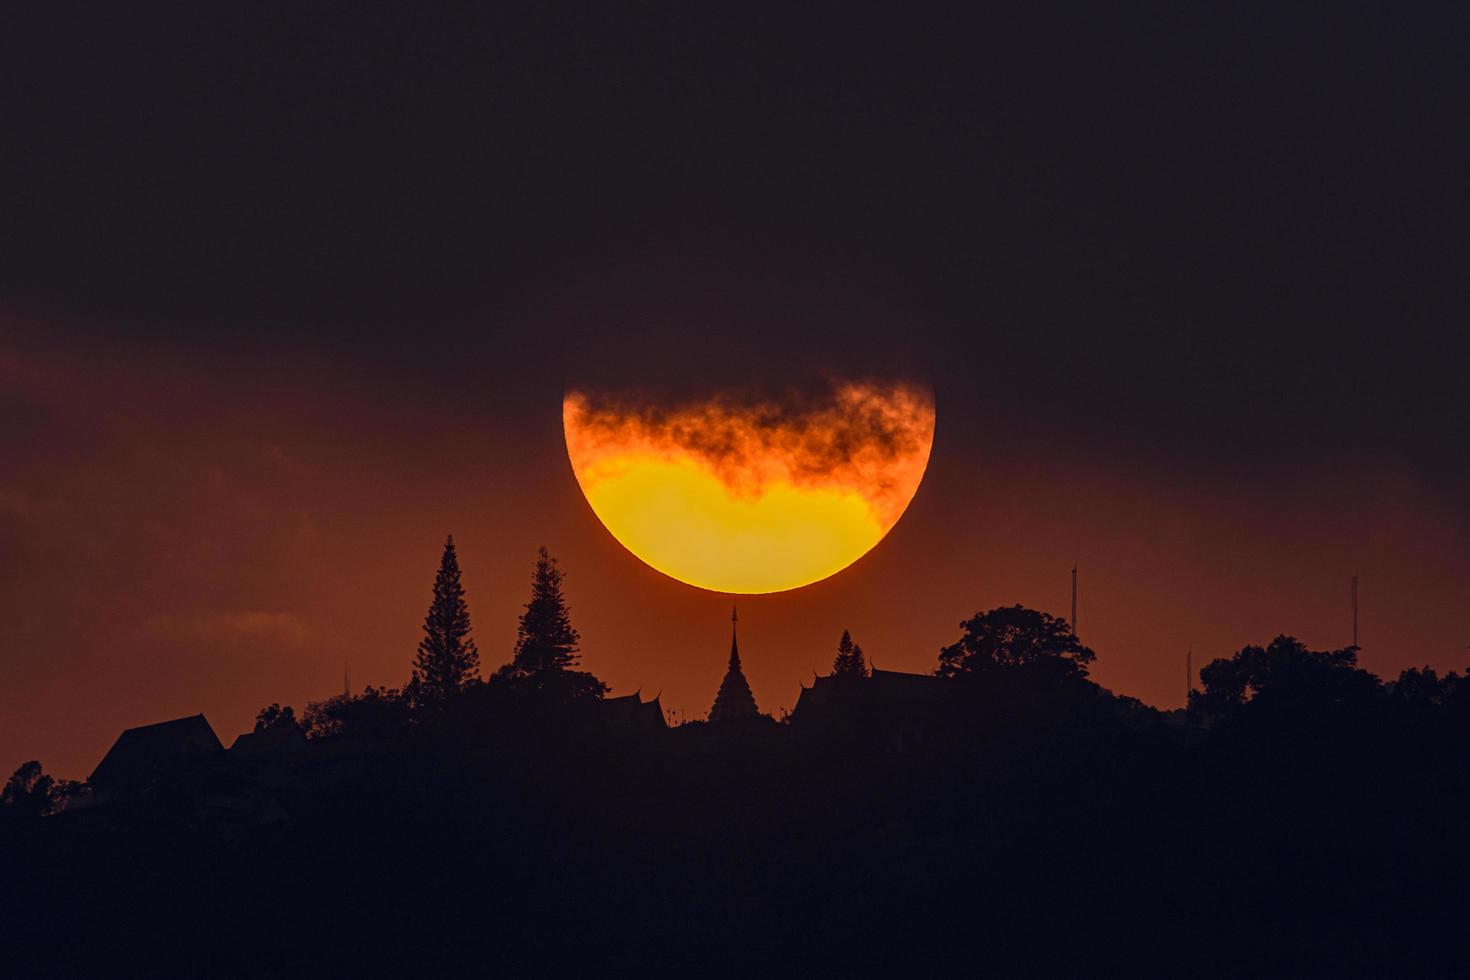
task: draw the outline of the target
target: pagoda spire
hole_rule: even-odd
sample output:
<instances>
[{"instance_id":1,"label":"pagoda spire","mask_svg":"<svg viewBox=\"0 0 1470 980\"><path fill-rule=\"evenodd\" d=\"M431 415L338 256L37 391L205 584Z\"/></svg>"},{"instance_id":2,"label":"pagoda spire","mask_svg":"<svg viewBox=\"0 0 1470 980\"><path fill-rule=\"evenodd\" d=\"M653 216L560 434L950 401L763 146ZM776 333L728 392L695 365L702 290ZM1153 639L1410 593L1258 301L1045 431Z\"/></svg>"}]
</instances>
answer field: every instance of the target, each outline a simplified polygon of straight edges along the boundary
<instances>
[{"instance_id":1,"label":"pagoda spire","mask_svg":"<svg viewBox=\"0 0 1470 980\"><path fill-rule=\"evenodd\" d=\"M732 640L727 672L721 684L709 715L710 722L733 721L758 717L759 711L748 683L741 668L736 630L738 615L736 610L732 605Z\"/></svg>"},{"instance_id":2,"label":"pagoda spire","mask_svg":"<svg viewBox=\"0 0 1470 980\"><path fill-rule=\"evenodd\" d=\"M737 638L736 625L738 619L737 608L732 603L732 613L731 617L732 627L732 639L729 663L730 668L736 670L740 670L740 665Z\"/></svg>"}]
</instances>

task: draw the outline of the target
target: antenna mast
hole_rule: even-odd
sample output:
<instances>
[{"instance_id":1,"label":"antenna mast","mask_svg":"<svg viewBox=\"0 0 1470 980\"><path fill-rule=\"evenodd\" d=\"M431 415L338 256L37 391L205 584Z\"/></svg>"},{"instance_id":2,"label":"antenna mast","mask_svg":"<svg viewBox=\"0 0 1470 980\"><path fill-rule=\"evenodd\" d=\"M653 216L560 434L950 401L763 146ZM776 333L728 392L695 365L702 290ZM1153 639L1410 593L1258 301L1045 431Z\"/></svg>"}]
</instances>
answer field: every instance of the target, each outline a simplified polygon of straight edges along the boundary
<instances>
[{"instance_id":1,"label":"antenna mast","mask_svg":"<svg viewBox=\"0 0 1470 980\"><path fill-rule=\"evenodd\" d=\"M350 698L350 682L349 661L344 658L344 685L343 694L344 698Z\"/></svg>"},{"instance_id":2,"label":"antenna mast","mask_svg":"<svg viewBox=\"0 0 1470 980\"><path fill-rule=\"evenodd\" d=\"M1187 652L1186 663L1186 707L1188 706L1190 698L1194 689L1194 677L1192 667L1192 644Z\"/></svg>"}]
</instances>

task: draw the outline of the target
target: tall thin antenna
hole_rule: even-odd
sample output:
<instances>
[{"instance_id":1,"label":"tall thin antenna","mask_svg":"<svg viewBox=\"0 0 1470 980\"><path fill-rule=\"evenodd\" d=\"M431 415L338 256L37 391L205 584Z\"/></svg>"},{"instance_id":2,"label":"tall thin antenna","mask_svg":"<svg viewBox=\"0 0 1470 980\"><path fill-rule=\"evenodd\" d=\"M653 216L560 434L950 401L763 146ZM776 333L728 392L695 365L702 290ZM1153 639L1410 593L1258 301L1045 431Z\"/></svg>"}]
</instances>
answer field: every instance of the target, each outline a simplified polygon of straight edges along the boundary
<instances>
[{"instance_id":1,"label":"tall thin antenna","mask_svg":"<svg viewBox=\"0 0 1470 980\"><path fill-rule=\"evenodd\" d=\"M1358 575L1355 573L1352 578L1351 583L1352 632L1352 647L1357 648L1359 644L1358 637L1358 612L1359 608L1358 589Z\"/></svg>"},{"instance_id":2,"label":"tall thin antenna","mask_svg":"<svg viewBox=\"0 0 1470 980\"><path fill-rule=\"evenodd\" d=\"M1192 668L1192 644L1187 652L1186 663L1186 706L1188 706L1190 698L1194 690L1194 676Z\"/></svg>"},{"instance_id":3,"label":"tall thin antenna","mask_svg":"<svg viewBox=\"0 0 1470 980\"><path fill-rule=\"evenodd\" d=\"M1071 573L1071 612L1070 623L1073 634L1075 635L1077 631L1077 567L1075 563Z\"/></svg>"},{"instance_id":4,"label":"tall thin antenna","mask_svg":"<svg viewBox=\"0 0 1470 980\"><path fill-rule=\"evenodd\" d=\"M350 682L349 661L344 658L344 687L343 692L344 698L350 698Z\"/></svg>"}]
</instances>

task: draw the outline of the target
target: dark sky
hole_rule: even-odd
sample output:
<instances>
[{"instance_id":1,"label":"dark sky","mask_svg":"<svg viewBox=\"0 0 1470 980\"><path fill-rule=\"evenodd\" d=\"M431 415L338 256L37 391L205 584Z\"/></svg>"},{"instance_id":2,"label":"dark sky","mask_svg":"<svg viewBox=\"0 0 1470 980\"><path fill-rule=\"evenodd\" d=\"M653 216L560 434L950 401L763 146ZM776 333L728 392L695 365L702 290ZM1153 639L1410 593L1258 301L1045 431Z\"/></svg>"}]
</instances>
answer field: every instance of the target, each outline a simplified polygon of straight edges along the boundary
<instances>
[{"instance_id":1,"label":"dark sky","mask_svg":"<svg viewBox=\"0 0 1470 980\"><path fill-rule=\"evenodd\" d=\"M486 663L505 660L536 544L562 554L590 669L702 716L722 673L726 601L647 571L609 539L579 497L559 440L560 395L568 383L717 385L817 369L918 375L935 385L940 423L928 480L890 539L850 570L805 591L747 602L748 672L763 708L786 706L847 625L884 667L923 670L974 610L1017 601L1065 613L1070 564L1083 565L1083 628L1103 683L1167 707L1183 699L1182 650L1193 643L1197 662L1285 630L1321 647L1347 643L1347 579L1364 579L1364 663L1387 674L1409 664L1464 665L1470 640L1470 276L1470 15L1463 6L1172 4L1125 13L1088 4L989 15L860 11L845 3L779 14L620 4L590 15L542 10L384 11L357 4L150 11L10 6L0 25L0 770L36 756L65 775L84 776L120 728L204 709L228 741L260 704L330 695L350 657L356 682L402 683L444 532L457 533Z\"/></svg>"}]
</instances>

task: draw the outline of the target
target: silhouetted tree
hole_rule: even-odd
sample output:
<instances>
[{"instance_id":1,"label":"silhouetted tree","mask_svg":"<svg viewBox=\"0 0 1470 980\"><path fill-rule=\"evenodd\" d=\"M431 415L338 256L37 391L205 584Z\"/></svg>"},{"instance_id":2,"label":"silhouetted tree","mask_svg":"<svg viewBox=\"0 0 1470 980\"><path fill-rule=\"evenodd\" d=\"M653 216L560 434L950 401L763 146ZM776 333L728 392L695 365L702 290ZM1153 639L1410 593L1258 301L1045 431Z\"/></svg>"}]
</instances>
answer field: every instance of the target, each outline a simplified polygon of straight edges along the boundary
<instances>
[{"instance_id":1,"label":"silhouetted tree","mask_svg":"<svg viewBox=\"0 0 1470 980\"><path fill-rule=\"evenodd\" d=\"M339 734L341 726L339 722L330 714L330 710L346 702L348 698L342 695L338 695L331 698L307 703L303 712L302 729L307 738L314 739Z\"/></svg>"},{"instance_id":2,"label":"silhouetted tree","mask_svg":"<svg viewBox=\"0 0 1470 980\"><path fill-rule=\"evenodd\" d=\"M1453 670L1442 678L1428 665L1422 668L1404 669L1392 686L1392 697L1397 705L1414 710L1438 709L1448 703L1460 686L1461 677Z\"/></svg>"},{"instance_id":3,"label":"silhouetted tree","mask_svg":"<svg viewBox=\"0 0 1470 980\"><path fill-rule=\"evenodd\" d=\"M256 733L279 728L302 728L295 716L294 709L289 705L284 707L277 703L273 703L257 712L253 730Z\"/></svg>"},{"instance_id":4,"label":"silhouetted tree","mask_svg":"<svg viewBox=\"0 0 1470 980\"><path fill-rule=\"evenodd\" d=\"M571 624L569 611L562 590L564 575L557 560L550 556L546 548L540 547L532 579L532 595L519 622L513 664L522 671L535 674L550 670L570 670L579 664L578 645L580 636Z\"/></svg>"},{"instance_id":5,"label":"silhouetted tree","mask_svg":"<svg viewBox=\"0 0 1470 980\"><path fill-rule=\"evenodd\" d=\"M580 700L603 697L608 687L591 673L574 669L579 663L579 634L571 624L570 615L563 591L564 575L556 559L541 546L532 576L532 594L520 618L512 661L496 671L490 682L498 688L521 692L533 691L556 700Z\"/></svg>"},{"instance_id":6,"label":"silhouetted tree","mask_svg":"<svg viewBox=\"0 0 1470 980\"><path fill-rule=\"evenodd\" d=\"M861 679L869 676L869 669L860 647L853 642L849 632L844 630L838 645L838 651L833 663L833 677L845 679Z\"/></svg>"},{"instance_id":7,"label":"silhouetted tree","mask_svg":"<svg viewBox=\"0 0 1470 980\"><path fill-rule=\"evenodd\" d=\"M375 735L388 733L401 721L406 707L406 695L397 688L367 686L359 696L339 695L321 701L308 703L303 716L302 730L308 738L314 739L357 731L365 731Z\"/></svg>"},{"instance_id":8,"label":"silhouetted tree","mask_svg":"<svg viewBox=\"0 0 1470 980\"><path fill-rule=\"evenodd\" d=\"M410 703L416 707L443 706L479 676L479 657L475 643L470 637L471 625L452 535L447 538L433 590L433 596L423 627L425 636L419 644L413 667L413 674L405 693Z\"/></svg>"},{"instance_id":9,"label":"silhouetted tree","mask_svg":"<svg viewBox=\"0 0 1470 980\"><path fill-rule=\"evenodd\" d=\"M1363 707L1382 693L1379 678L1357 667L1357 648L1350 647L1329 651L1312 651L1294 637L1280 635L1266 647L1246 646L1230 657L1215 660L1199 671L1203 689L1191 694L1191 712L1207 718L1231 718L1249 712L1259 715L1283 715L1347 707Z\"/></svg>"},{"instance_id":10,"label":"silhouetted tree","mask_svg":"<svg viewBox=\"0 0 1470 980\"><path fill-rule=\"evenodd\" d=\"M513 698L530 697L538 702L549 703L581 702L602 699L609 690L607 685L590 672L569 670L547 670L536 672L522 670L512 663L498 669L485 686L492 696L509 695Z\"/></svg>"},{"instance_id":11,"label":"silhouetted tree","mask_svg":"<svg viewBox=\"0 0 1470 980\"><path fill-rule=\"evenodd\" d=\"M51 812L56 801L58 788L54 778L44 773L39 761L32 760L21 765L10 778L0 792L0 806L4 807L7 816L18 819L27 819L45 816Z\"/></svg>"},{"instance_id":12,"label":"silhouetted tree","mask_svg":"<svg viewBox=\"0 0 1470 980\"><path fill-rule=\"evenodd\" d=\"M1063 677L1086 677L1088 664L1095 659L1095 653L1080 642L1066 621L1017 604L980 613L960 625L965 632L959 641L940 650L938 672L941 676L984 675L998 672L1023 670Z\"/></svg>"}]
</instances>

